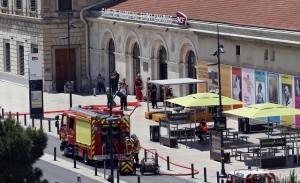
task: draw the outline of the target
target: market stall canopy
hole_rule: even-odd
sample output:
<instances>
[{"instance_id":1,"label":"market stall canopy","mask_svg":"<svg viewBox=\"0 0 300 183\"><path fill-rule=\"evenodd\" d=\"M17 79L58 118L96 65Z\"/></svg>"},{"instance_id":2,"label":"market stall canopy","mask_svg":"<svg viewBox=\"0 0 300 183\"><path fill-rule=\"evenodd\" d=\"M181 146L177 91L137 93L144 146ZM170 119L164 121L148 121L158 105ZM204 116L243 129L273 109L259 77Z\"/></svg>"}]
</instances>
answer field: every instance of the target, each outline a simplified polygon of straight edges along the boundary
<instances>
[{"instance_id":1,"label":"market stall canopy","mask_svg":"<svg viewBox=\"0 0 300 183\"><path fill-rule=\"evenodd\" d=\"M225 111L222 113L235 115L250 118L255 118L266 117L279 116L298 115L300 114L300 110L293 108L289 108L289 107L277 104L269 103L262 103L264 104L259 104L249 105L251 106L236 109Z\"/></svg>"},{"instance_id":2,"label":"market stall canopy","mask_svg":"<svg viewBox=\"0 0 300 183\"><path fill-rule=\"evenodd\" d=\"M185 107L190 107L209 106L215 106L219 105L219 95L214 93L210 93L204 92L205 93L200 93L188 95L187 96L170 99L166 100L166 101ZM231 98L223 96L221 96L222 104L223 105L244 104L243 103L237 100L235 100Z\"/></svg>"}]
</instances>

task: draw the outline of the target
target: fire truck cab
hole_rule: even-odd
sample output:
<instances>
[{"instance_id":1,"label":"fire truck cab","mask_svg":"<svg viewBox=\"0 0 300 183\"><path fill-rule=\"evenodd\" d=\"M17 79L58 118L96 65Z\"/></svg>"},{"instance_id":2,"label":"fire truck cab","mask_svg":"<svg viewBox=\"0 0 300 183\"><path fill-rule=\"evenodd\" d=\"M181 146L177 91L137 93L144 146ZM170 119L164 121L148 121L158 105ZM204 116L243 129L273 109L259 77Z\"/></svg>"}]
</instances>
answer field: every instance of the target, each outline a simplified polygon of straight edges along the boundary
<instances>
[{"instance_id":1,"label":"fire truck cab","mask_svg":"<svg viewBox=\"0 0 300 183\"><path fill-rule=\"evenodd\" d=\"M276 179L276 176L272 173L269 171L264 170L260 169L243 169L241 170L235 170L234 172L230 172L228 173L226 183L274 183Z\"/></svg>"},{"instance_id":2,"label":"fire truck cab","mask_svg":"<svg viewBox=\"0 0 300 183\"><path fill-rule=\"evenodd\" d=\"M70 108L70 110L64 112L60 121L60 127L59 136L61 141L60 148L63 152L65 156L72 155L77 155L83 158L83 162L87 163L91 160L97 160L99 161L109 159L110 151L110 145L109 141L110 139L110 125L108 119L109 115L96 112L81 108ZM126 137L130 137L130 122L128 116L117 116L116 120L112 121L112 133L113 145L112 149L114 155L124 154L125 145L124 143Z\"/></svg>"}]
</instances>

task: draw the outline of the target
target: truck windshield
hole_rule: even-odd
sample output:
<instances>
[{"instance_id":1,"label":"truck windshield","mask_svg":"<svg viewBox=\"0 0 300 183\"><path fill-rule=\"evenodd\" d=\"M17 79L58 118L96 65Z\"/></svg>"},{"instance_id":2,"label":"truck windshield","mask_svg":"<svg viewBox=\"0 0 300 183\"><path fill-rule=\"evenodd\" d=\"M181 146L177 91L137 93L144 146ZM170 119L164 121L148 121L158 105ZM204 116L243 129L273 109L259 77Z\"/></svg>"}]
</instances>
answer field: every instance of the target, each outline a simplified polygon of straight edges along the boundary
<instances>
[{"instance_id":1,"label":"truck windshield","mask_svg":"<svg viewBox=\"0 0 300 183\"><path fill-rule=\"evenodd\" d=\"M67 123L67 117L64 115L62 115L62 122L61 126L63 126L64 124L64 127Z\"/></svg>"}]
</instances>

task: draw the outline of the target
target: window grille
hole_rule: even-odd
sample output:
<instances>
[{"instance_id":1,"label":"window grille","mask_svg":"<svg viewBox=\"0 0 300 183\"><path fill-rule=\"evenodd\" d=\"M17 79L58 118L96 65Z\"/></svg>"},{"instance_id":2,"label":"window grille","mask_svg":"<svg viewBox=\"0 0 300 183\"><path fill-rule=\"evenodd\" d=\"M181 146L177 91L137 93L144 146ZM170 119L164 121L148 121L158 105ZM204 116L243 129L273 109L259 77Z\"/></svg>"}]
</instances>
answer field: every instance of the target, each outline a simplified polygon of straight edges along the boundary
<instances>
[{"instance_id":1,"label":"window grille","mask_svg":"<svg viewBox=\"0 0 300 183\"><path fill-rule=\"evenodd\" d=\"M31 0L30 3L30 11L36 11L36 0Z\"/></svg>"},{"instance_id":2,"label":"window grille","mask_svg":"<svg viewBox=\"0 0 300 183\"><path fill-rule=\"evenodd\" d=\"M114 51L115 53L115 47L113 39L110 39L109 44L109 51L108 49L109 53L109 60L110 68L110 72L114 71L116 69L115 66L115 56Z\"/></svg>"},{"instance_id":3,"label":"window grille","mask_svg":"<svg viewBox=\"0 0 300 183\"><path fill-rule=\"evenodd\" d=\"M10 55L10 43L5 43L5 60L6 58L5 63L5 71L7 72L11 72L11 68Z\"/></svg>"},{"instance_id":4,"label":"window grille","mask_svg":"<svg viewBox=\"0 0 300 183\"><path fill-rule=\"evenodd\" d=\"M2 7L8 7L8 0L2 0Z\"/></svg>"},{"instance_id":5,"label":"window grille","mask_svg":"<svg viewBox=\"0 0 300 183\"><path fill-rule=\"evenodd\" d=\"M23 71L25 71L24 66L24 46L20 45L19 48L19 72L20 70L19 74L22 75L24 75L25 72Z\"/></svg>"},{"instance_id":6,"label":"window grille","mask_svg":"<svg viewBox=\"0 0 300 183\"><path fill-rule=\"evenodd\" d=\"M71 11L72 9L72 0L58 0L58 10L61 11Z\"/></svg>"},{"instance_id":7,"label":"window grille","mask_svg":"<svg viewBox=\"0 0 300 183\"><path fill-rule=\"evenodd\" d=\"M18 9L22 9L22 0L16 0L16 7L14 8Z\"/></svg>"}]
</instances>

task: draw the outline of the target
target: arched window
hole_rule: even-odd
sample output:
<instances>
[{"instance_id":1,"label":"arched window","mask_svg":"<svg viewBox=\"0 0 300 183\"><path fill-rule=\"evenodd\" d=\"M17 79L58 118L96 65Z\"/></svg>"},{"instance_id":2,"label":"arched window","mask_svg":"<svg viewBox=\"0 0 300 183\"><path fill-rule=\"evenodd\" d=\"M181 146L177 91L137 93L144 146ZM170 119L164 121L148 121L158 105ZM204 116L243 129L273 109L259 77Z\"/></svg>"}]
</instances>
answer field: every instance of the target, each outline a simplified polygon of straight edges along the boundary
<instances>
[{"instance_id":1,"label":"arched window","mask_svg":"<svg viewBox=\"0 0 300 183\"><path fill-rule=\"evenodd\" d=\"M198 79L197 78L196 66L197 67L196 59L195 55L193 51L189 51L187 59L188 67L188 78ZM189 87L189 94L196 93L197 91L197 84L190 84Z\"/></svg>"},{"instance_id":2,"label":"arched window","mask_svg":"<svg viewBox=\"0 0 300 183\"><path fill-rule=\"evenodd\" d=\"M113 39L110 39L109 44L108 55L109 53L109 64L110 72L114 71L116 69L115 64L115 56L114 51L115 53L115 47Z\"/></svg>"},{"instance_id":3,"label":"arched window","mask_svg":"<svg viewBox=\"0 0 300 183\"><path fill-rule=\"evenodd\" d=\"M134 77L138 75L136 74L140 74L140 60L139 55L140 57L140 52L139 45L136 43L135 42L133 49L133 71Z\"/></svg>"},{"instance_id":4,"label":"arched window","mask_svg":"<svg viewBox=\"0 0 300 183\"><path fill-rule=\"evenodd\" d=\"M163 47L165 46L161 46L159 49L159 56L158 54L159 62L159 71L160 75L159 76L160 78L158 79L168 79L167 64L167 53L165 48Z\"/></svg>"}]
</instances>

